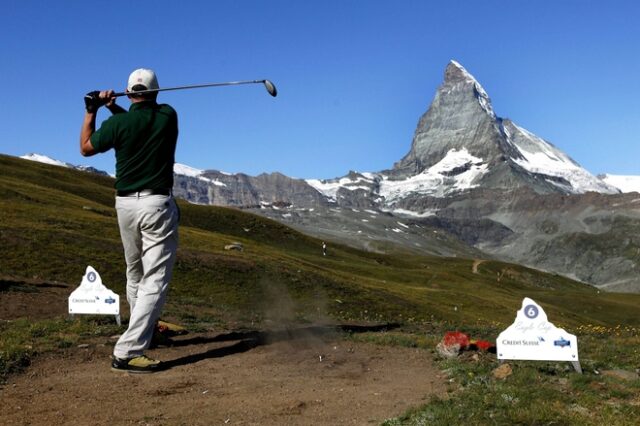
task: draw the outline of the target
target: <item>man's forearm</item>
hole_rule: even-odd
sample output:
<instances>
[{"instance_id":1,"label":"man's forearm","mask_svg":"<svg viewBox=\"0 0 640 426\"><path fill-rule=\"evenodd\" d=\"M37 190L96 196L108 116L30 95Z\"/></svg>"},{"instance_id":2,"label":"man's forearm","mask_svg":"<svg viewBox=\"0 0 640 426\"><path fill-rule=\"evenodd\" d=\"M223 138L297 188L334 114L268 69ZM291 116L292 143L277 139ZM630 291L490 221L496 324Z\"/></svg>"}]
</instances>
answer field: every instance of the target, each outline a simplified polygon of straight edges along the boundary
<instances>
[{"instance_id":1,"label":"man's forearm","mask_svg":"<svg viewBox=\"0 0 640 426\"><path fill-rule=\"evenodd\" d=\"M114 102L110 103L112 104L107 104L106 106L113 115L121 113L125 113L128 111Z\"/></svg>"},{"instance_id":2,"label":"man's forearm","mask_svg":"<svg viewBox=\"0 0 640 426\"><path fill-rule=\"evenodd\" d=\"M80 151L83 156L90 156L96 153L91 143L90 139L93 133L95 132L96 112L90 113L86 111L84 119L81 130L80 137Z\"/></svg>"}]
</instances>

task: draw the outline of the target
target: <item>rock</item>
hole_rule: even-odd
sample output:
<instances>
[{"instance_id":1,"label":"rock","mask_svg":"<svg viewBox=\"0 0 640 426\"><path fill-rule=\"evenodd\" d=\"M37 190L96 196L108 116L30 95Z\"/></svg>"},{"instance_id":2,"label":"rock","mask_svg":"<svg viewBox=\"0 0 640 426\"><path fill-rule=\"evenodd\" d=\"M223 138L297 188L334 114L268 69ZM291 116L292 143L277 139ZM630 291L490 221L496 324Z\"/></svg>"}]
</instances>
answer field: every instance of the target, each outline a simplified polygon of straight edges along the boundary
<instances>
[{"instance_id":1,"label":"rock","mask_svg":"<svg viewBox=\"0 0 640 426\"><path fill-rule=\"evenodd\" d=\"M443 340L436 346L436 351L442 356L446 358L454 358L458 356L460 352L461 348L460 344L454 343L456 344L451 344L447 345Z\"/></svg>"},{"instance_id":2,"label":"rock","mask_svg":"<svg viewBox=\"0 0 640 426\"><path fill-rule=\"evenodd\" d=\"M501 365L492 371L492 375L495 379L502 380L506 379L509 376L513 373L511 365L506 363Z\"/></svg>"},{"instance_id":3,"label":"rock","mask_svg":"<svg viewBox=\"0 0 640 426\"><path fill-rule=\"evenodd\" d=\"M447 332L443 338L436 347L437 352L442 356L446 358L452 358L457 357L462 350L468 348L469 344L469 336L463 333L455 331L456 332Z\"/></svg>"},{"instance_id":4,"label":"rock","mask_svg":"<svg viewBox=\"0 0 640 426\"><path fill-rule=\"evenodd\" d=\"M230 250L243 251L244 248L242 243L236 242L224 246L225 251L226 250Z\"/></svg>"},{"instance_id":5,"label":"rock","mask_svg":"<svg viewBox=\"0 0 640 426\"><path fill-rule=\"evenodd\" d=\"M627 380L639 380L640 376L635 372L619 369L615 369L613 370L605 370L601 371L601 376L613 377L618 379Z\"/></svg>"}]
</instances>

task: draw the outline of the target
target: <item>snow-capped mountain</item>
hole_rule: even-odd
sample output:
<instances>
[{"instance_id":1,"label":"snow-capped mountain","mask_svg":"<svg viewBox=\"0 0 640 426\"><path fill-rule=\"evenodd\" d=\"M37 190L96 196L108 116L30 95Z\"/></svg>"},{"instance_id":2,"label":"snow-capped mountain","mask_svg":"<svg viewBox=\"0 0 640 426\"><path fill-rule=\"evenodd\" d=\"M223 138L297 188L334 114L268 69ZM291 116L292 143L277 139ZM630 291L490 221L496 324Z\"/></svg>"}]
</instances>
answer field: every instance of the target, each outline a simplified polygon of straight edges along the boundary
<instances>
[{"instance_id":1,"label":"snow-capped mountain","mask_svg":"<svg viewBox=\"0 0 640 426\"><path fill-rule=\"evenodd\" d=\"M44 155L39 154L35 153L31 153L20 156L20 158L32 161L48 164L56 166L68 168L90 172L108 176L110 175L106 172L90 166L75 165L57 160Z\"/></svg>"},{"instance_id":2,"label":"snow-capped mountain","mask_svg":"<svg viewBox=\"0 0 640 426\"><path fill-rule=\"evenodd\" d=\"M390 207L397 201L410 195L425 195L437 197L443 197L451 193L473 188L478 186L479 177L487 172L487 165L483 163L482 159L471 155L465 147L458 150L452 149L437 163L421 172L402 179L392 179L388 173L354 173L340 179L326 180L310 179L306 182L332 201L337 201L338 192L342 189L350 191L363 190L370 193L382 206Z\"/></svg>"},{"instance_id":3,"label":"snow-capped mountain","mask_svg":"<svg viewBox=\"0 0 640 426\"><path fill-rule=\"evenodd\" d=\"M444 197L475 188L496 189L510 189L526 187L538 193L555 193L578 194L589 192L620 193L617 188L592 175L566 154L553 145L509 120L498 117L494 111L488 94L476 79L456 61L451 61L447 67L443 84L439 87L427 112L420 118L409 153L390 170L377 173L362 173L353 180L348 177L326 181L309 180L308 183L333 200L341 189L349 190L360 189L367 190L387 208L404 199L424 196Z\"/></svg>"}]
</instances>

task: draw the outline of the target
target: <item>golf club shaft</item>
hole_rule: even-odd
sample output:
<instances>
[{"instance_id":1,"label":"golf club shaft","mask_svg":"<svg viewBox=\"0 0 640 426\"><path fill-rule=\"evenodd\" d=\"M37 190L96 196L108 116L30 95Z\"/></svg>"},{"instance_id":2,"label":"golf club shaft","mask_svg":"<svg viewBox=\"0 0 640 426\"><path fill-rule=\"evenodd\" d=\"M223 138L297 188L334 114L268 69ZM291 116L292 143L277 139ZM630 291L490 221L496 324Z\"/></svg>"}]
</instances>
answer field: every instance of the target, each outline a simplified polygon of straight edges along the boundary
<instances>
[{"instance_id":1,"label":"golf club shaft","mask_svg":"<svg viewBox=\"0 0 640 426\"><path fill-rule=\"evenodd\" d=\"M269 86L274 87L272 83L267 80L248 80L244 81L238 81L228 82L214 83L191 85L174 87L153 89L130 92L122 92L114 93L113 96L117 97L134 94L136 95L141 94L151 93L165 91L178 90L211 87L248 84L256 84L260 83L266 86L272 96L276 96L269 90Z\"/></svg>"}]
</instances>

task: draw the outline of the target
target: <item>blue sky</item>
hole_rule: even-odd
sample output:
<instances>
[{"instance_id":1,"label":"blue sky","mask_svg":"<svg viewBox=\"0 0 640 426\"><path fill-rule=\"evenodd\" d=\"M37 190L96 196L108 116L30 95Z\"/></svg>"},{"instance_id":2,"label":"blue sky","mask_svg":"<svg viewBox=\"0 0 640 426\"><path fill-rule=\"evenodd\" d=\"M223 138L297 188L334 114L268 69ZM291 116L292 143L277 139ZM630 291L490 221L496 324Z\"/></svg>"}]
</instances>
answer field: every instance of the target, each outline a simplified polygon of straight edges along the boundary
<instances>
[{"instance_id":1,"label":"blue sky","mask_svg":"<svg viewBox=\"0 0 640 426\"><path fill-rule=\"evenodd\" d=\"M198 168L255 174L277 171L299 178L333 178L351 171L377 171L389 168L409 151L417 120L427 110L450 59L455 59L478 79L491 97L496 115L508 118L559 147L591 172L640 175L640 1L541 0L537 1L379 1L375 0L271 1L49 1L5 0L0 18L0 90L0 153L15 155L37 152L63 161L114 171L113 152L85 159L79 155L78 137L83 115L83 95L90 90L111 88L123 90L130 71L141 66L155 69L161 86L271 78L281 93L273 99L258 85L189 90L161 94L159 100L174 105L180 116L180 135L176 161ZM105 120L109 113L101 111L97 121Z\"/></svg>"}]
</instances>

